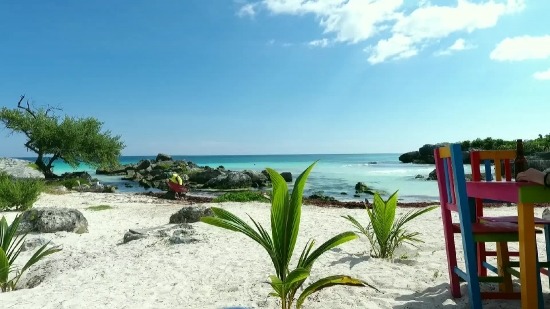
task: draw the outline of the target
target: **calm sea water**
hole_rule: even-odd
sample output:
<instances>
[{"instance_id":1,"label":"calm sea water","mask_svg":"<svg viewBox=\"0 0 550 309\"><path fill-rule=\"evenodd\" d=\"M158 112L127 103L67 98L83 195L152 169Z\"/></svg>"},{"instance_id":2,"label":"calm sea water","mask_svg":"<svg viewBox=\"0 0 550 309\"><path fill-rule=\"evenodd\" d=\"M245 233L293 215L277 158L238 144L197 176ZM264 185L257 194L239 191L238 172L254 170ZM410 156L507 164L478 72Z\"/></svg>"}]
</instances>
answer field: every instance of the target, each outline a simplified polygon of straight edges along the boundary
<instances>
[{"instance_id":1,"label":"calm sea water","mask_svg":"<svg viewBox=\"0 0 550 309\"><path fill-rule=\"evenodd\" d=\"M226 169L238 171L247 169L260 171L268 167L272 168L280 172L291 172L294 179L314 161L319 160L309 177L304 194L308 195L316 191L321 191L340 200L362 200L367 196L363 195L359 198L354 198L354 187L357 182L363 182L376 189L392 193L399 190L400 200L409 202L416 201L438 201L438 195L437 182L414 178L417 174L425 177L434 169L434 165L404 164L398 161L399 154L319 154L309 155L231 155L209 156L172 156L176 160L189 160L201 166L219 167L223 165ZM98 179L105 183L118 185L120 192L144 192L142 188L135 186L131 188L126 188L118 176L110 176L96 175ZM135 163L144 159L154 159L156 156L123 156L119 159L121 164ZM55 162L54 172L60 174L74 170L62 162ZM95 169L85 165L81 165L76 170L80 171L84 170L95 176ZM33 160L33 158L23 158Z\"/></svg>"}]
</instances>

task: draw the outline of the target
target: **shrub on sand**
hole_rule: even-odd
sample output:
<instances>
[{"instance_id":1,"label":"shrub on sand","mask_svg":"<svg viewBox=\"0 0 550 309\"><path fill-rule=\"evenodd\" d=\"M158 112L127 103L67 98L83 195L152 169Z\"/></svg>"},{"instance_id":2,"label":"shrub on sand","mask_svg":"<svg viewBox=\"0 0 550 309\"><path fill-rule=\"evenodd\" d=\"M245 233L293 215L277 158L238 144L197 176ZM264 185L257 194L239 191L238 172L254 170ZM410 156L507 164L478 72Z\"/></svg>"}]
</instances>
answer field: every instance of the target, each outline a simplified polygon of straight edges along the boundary
<instances>
[{"instance_id":1,"label":"shrub on sand","mask_svg":"<svg viewBox=\"0 0 550 309\"><path fill-rule=\"evenodd\" d=\"M419 232L409 232L403 228L405 224L421 215L438 207L434 206L414 211L410 211L396 221L395 220L395 214L397 206L397 191L386 200L385 202L378 193L375 193L372 209L366 208L367 213L370 220L369 224L365 227L360 224L355 218L350 215L343 217L351 222L358 231L367 237L371 246L371 256L381 258L392 258L397 247L404 243L414 244L416 242L423 242L417 237Z\"/></svg>"},{"instance_id":2,"label":"shrub on sand","mask_svg":"<svg viewBox=\"0 0 550 309\"><path fill-rule=\"evenodd\" d=\"M229 192L215 198L213 201L218 203L225 202L250 202L254 201L265 202L269 202L269 200L262 192L254 191L243 191L241 192Z\"/></svg>"},{"instance_id":3,"label":"shrub on sand","mask_svg":"<svg viewBox=\"0 0 550 309\"><path fill-rule=\"evenodd\" d=\"M49 242L39 248L25 264L21 269L20 269L15 266L15 262L21 251L26 235L15 235L21 220L21 216L17 216L14 220L11 225L8 225L6 218L3 216L0 220L0 291L5 292L15 289L18 282L22 275L28 268L48 255L49 255L62 250L57 246L48 248Z\"/></svg>"},{"instance_id":4,"label":"shrub on sand","mask_svg":"<svg viewBox=\"0 0 550 309\"><path fill-rule=\"evenodd\" d=\"M270 281L273 291L270 295L281 299L281 309L290 309L295 299L296 294L310 274L311 269L316 259L327 251L341 244L357 238L356 234L352 232L344 232L333 237L313 251L314 240L308 241L299 258L296 268L291 270L289 266L293 253L299 230L303 191L308 175L316 163L312 163L297 179L291 196L289 195L286 182L277 172L271 169L266 169L270 176L273 186L271 213L271 235L258 222L250 218L256 228L255 229L233 214L220 208L212 207L214 217L203 217L200 221L216 226L244 234L261 245L268 253L275 269L276 275L270 276ZM296 308L301 308L304 301L308 296L324 288L335 285L370 286L365 281L342 275L337 275L324 278L317 281L305 288L296 300Z\"/></svg>"},{"instance_id":5,"label":"shrub on sand","mask_svg":"<svg viewBox=\"0 0 550 309\"><path fill-rule=\"evenodd\" d=\"M0 173L0 210L8 210L12 209L19 210L26 210L30 208L38 198L44 187L43 181L35 179L13 179L8 175L4 173Z\"/></svg>"}]
</instances>

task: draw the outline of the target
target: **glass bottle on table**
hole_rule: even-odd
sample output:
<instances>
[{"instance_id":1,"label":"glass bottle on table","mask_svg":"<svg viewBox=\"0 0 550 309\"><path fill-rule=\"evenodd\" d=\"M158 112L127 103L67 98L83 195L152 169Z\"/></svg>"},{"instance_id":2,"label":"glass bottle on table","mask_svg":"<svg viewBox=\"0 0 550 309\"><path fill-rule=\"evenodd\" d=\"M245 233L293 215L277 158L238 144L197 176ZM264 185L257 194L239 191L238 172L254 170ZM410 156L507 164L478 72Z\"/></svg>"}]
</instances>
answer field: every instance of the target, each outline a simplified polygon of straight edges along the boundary
<instances>
[{"instance_id":1,"label":"glass bottle on table","mask_svg":"<svg viewBox=\"0 0 550 309\"><path fill-rule=\"evenodd\" d=\"M524 151L524 147L522 139L518 139L517 141L516 150L516 157L514 160L514 179L517 179L517 174L521 172L526 171L528 168L528 163L525 157Z\"/></svg>"}]
</instances>

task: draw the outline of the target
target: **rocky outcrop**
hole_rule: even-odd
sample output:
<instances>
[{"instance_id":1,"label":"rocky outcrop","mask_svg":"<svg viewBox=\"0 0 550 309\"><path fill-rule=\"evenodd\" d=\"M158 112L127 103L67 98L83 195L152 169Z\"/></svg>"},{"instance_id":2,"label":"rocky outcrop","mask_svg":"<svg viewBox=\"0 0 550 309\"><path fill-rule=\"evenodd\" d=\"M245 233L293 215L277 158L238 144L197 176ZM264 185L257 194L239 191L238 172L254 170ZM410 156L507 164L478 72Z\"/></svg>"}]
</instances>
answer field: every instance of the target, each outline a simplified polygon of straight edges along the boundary
<instances>
[{"instance_id":1,"label":"rocky outcrop","mask_svg":"<svg viewBox=\"0 0 550 309\"><path fill-rule=\"evenodd\" d=\"M229 171L209 180L204 184L203 188L228 189L247 188L252 187L252 181L250 176L242 172Z\"/></svg>"},{"instance_id":2,"label":"rocky outcrop","mask_svg":"<svg viewBox=\"0 0 550 309\"><path fill-rule=\"evenodd\" d=\"M418 151L413 151L405 153L399 156L399 161L403 163L428 164L435 164L435 159L433 153L434 153L434 149L448 145L450 143L439 143L437 144L426 144L420 147ZM463 151L462 154L464 164L469 164L470 162L469 151Z\"/></svg>"},{"instance_id":3,"label":"rocky outcrop","mask_svg":"<svg viewBox=\"0 0 550 309\"><path fill-rule=\"evenodd\" d=\"M185 207L170 216L169 223L173 224L180 223L194 223L199 221L203 217L209 216L213 216L212 208L201 206L197 207Z\"/></svg>"},{"instance_id":4,"label":"rocky outcrop","mask_svg":"<svg viewBox=\"0 0 550 309\"><path fill-rule=\"evenodd\" d=\"M131 241L147 238L158 238L161 240L165 239L172 244L182 244L193 243L199 240L193 237L195 233L194 228L188 224L184 223L182 224L170 224L162 226L143 229L131 229L127 232L125 234L123 238L123 243L127 243Z\"/></svg>"},{"instance_id":5,"label":"rocky outcrop","mask_svg":"<svg viewBox=\"0 0 550 309\"><path fill-rule=\"evenodd\" d=\"M52 233L60 231L72 232L80 234L88 232L88 223L86 219L79 210L67 208L48 208L34 208L23 212L20 225L17 233L27 233L31 232L44 233Z\"/></svg>"},{"instance_id":6,"label":"rocky outcrop","mask_svg":"<svg viewBox=\"0 0 550 309\"><path fill-rule=\"evenodd\" d=\"M4 172L14 178L29 178L44 179L45 177L43 173L33 167L32 162L25 160L9 158L0 158L0 172Z\"/></svg>"}]
</instances>

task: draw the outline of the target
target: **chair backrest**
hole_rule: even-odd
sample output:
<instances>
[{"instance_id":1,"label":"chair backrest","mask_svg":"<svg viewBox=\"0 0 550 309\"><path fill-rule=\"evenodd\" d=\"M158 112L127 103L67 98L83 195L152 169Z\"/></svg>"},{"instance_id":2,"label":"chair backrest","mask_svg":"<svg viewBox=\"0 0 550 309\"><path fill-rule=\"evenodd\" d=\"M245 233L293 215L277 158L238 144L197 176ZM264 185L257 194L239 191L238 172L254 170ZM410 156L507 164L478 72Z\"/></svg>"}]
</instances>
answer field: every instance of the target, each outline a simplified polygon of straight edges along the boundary
<instances>
[{"instance_id":1,"label":"chair backrest","mask_svg":"<svg viewBox=\"0 0 550 309\"><path fill-rule=\"evenodd\" d=\"M482 173L485 177L485 181L511 181L512 177L512 163L516 156L516 150L482 150L480 151L471 151L470 155L472 171L472 180L477 181L482 181ZM495 170L494 178L492 174L492 164L494 164Z\"/></svg>"},{"instance_id":2,"label":"chair backrest","mask_svg":"<svg viewBox=\"0 0 550 309\"><path fill-rule=\"evenodd\" d=\"M452 211L459 211L459 202L468 204L466 193L465 176L462 156L461 145L459 144L451 144L451 145L434 149L434 154L441 206Z\"/></svg>"}]
</instances>

